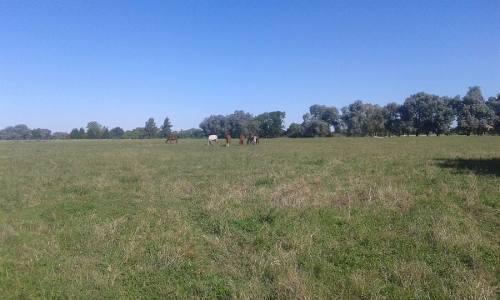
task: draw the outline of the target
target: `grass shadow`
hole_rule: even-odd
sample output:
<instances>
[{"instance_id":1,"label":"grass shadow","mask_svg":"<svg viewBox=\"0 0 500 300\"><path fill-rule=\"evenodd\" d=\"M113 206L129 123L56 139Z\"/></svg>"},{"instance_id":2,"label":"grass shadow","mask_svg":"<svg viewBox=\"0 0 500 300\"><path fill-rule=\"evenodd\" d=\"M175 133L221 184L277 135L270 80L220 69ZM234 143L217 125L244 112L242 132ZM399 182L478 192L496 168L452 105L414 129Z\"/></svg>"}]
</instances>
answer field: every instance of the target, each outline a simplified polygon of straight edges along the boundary
<instances>
[{"instance_id":1,"label":"grass shadow","mask_svg":"<svg viewBox=\"0 0 500 300\"><path fill-rule=\"evenodd\" d=\"M500 177L500 158L474 159L454 158L456 159L436 159L438 166L442 168L454 169L458 172L462 173L467 172L473 172L480 175L494 175Z\"/></svg>"}]
</instances>

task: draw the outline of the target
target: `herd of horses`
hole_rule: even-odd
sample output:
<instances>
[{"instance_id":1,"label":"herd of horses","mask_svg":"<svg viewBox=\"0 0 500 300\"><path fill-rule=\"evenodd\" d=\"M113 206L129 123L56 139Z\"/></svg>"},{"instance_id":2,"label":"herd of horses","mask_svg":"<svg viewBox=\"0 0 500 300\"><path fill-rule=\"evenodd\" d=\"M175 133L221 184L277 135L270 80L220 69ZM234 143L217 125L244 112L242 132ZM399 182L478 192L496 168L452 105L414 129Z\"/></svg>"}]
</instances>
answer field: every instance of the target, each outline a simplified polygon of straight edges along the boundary
<instances>
[{"instance_id":1,"label":"herd of horses","mask_svg":"<svg viewBox=\"0 0 500 300\"><path fill-rule=\"evenodd\" d=\"M242 134L239 138L239 142L240 146L245 144L245 139L247 145L252 144L254 145L259 144L259 137L256 135L249 135L247 136ZM208 140L208 145L210 145L217 144L218 140L218 136L216 135L209 135ZM231 145L232 138L230 134L225 134L226 147L228 147Z\"/></svg>"},{"instance_id":2,"label":"herd of horses","mask_svg":"<svg viewBox=\"0 0 500 300\"><path fill-rule=\"evenodd\" d=\"M252 144L254 145L259 144L259 137L256 135L252 134L247 136L242 134L239 138L239 142L240 146L245 144L245 139L247 145ZM178 143L178 139L177 135L173 134L170 134L165 141L165 143L169 144L170 143ZM218 136L216 135L209 135L208 138L208 145L212 145L217 144L218 140ZM232 138L230 134L226 134L225 137L226 143L226 147L229 147L231 143Z\"/></svg>"}]
</instances>

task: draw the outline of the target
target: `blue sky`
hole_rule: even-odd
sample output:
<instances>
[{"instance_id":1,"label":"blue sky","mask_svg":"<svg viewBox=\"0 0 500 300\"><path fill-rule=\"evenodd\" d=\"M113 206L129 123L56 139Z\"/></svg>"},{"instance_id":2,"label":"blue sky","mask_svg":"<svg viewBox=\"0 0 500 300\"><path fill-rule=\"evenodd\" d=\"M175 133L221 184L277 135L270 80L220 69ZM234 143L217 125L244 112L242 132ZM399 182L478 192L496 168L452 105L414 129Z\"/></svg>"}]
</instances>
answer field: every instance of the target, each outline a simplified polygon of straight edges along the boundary
<instances>
[{"instance_id":1,"label":"blue sky","mask_svg":"<svg viewBox=\"0 0 500 300\"><path fill-rule=\"evenodd\" d=\"M30 1L0 0L0 127L22 123L29 126L68 131L95 120L109 127L120 126L127 129L143 126L148 117L154 117L159 125L168 114L176 129L197 127L204 117L214 114L226 114L240 109L256 114L266 111L282 110L287 113L287 123L299 121L310 105L317 103L342 107L357 99L380 104L395 101L401 103L410 94L422 91L451 96L465 93L469 86L480 85L486 97L500 92L500 1L189 1Z\"/></svg>"}]
</instances>

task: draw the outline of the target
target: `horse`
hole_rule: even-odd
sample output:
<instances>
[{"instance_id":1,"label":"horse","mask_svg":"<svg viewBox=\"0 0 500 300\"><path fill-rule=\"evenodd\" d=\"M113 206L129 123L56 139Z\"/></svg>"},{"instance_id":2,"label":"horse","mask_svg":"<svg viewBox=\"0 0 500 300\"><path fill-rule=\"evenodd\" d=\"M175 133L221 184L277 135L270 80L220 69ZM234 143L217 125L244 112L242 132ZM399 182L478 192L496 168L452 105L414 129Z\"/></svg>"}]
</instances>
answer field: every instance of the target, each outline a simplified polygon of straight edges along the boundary
<instances>
[{"instance_id":1,"label":"horse","mask_svg":"<svg viewBox=\"0 0 500 300\"><path fill-rule=\"evenodd\" d=\"M214 141L217 145L218 136L216 135L209 135L208 138L208 145L212 145L212 144Z\"/></svg>"},{"instance_id":2,"label":"horse","mask_svg":"<svg viewBox=\"0 0 500 300\"><path fill-rule=\"evenodd\" d=\"M239 140L239 144L242 145L244 144L244 141L246 137L244 136L246 135L241 134Z\"/></svg>"},{"instance_id":3,"label":"horse","mask_svg":"<svg viewBox=\"0 0 500 300\"><path fill-rule=\"evenodd\" d=\"M226 143L226 147L229 147L231 143L231 136L228 132L225 137Z\"/></svg>"},{"instance_id":4,"label":"horse","mask_svg":"<svg viewBox=\"0 0 500 300\"><path fill-rule=\"evenodd\" d=\"M248 135L247 141L247 145L251 143L252 144L254 145L259 144L259 137L256 135L250 135L249 137Z\"/></svg>"},{"instance_id":5,"label":"horse","mask_svg":"<svg viewBox=\"0 0 500 300\"><path fill-rule=\"evenodd\" d=\"M178 137L174 134L170 134L165 141L165 143L174 143L174 141L177 145L178 141Z\"/></svg>"}]
</instances>

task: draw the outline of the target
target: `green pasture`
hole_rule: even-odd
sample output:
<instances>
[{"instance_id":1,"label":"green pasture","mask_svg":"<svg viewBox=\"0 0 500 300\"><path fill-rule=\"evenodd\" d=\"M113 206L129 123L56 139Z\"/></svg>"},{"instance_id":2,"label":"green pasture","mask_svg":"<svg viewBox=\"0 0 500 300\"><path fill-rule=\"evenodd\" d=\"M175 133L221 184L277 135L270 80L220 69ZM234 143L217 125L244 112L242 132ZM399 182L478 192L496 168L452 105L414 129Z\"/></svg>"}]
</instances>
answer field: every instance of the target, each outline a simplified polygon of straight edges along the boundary
<instances>
[{"instance_id":1,"label":"green pasture","mask_svg":"<svg viewBox=\"0 0 500 300\"><path fill-rule=\"evenodd\" d=\"M0 294L2 299L19 298L220 298L282 299L353 298L443 298L496 299L500 278L500 137L444 137L268 139L255 146L207 146L205 140L180 140L178 144L165 144L163 140L89 140L25 142L0 142Z\"/></svg>"}]
</instances>

